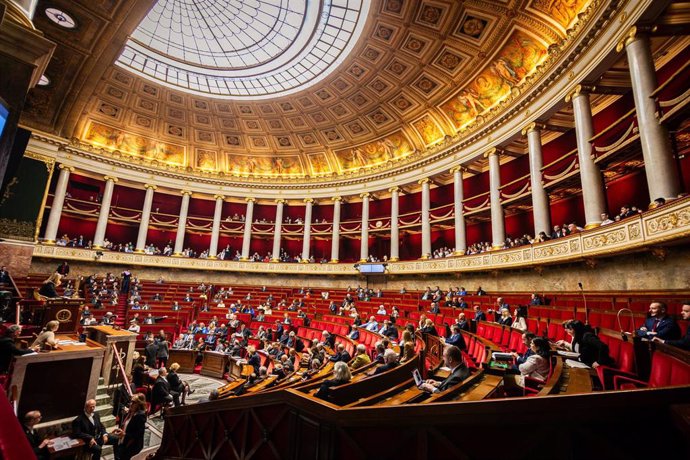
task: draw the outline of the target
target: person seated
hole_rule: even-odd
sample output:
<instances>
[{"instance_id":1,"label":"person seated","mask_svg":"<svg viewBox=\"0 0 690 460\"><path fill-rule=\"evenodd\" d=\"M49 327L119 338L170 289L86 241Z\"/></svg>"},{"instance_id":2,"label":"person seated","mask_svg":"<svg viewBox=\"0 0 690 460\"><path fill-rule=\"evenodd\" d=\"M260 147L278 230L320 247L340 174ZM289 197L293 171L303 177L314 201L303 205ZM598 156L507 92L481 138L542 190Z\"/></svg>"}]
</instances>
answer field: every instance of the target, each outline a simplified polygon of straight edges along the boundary
<instances>
[{"instance_id":1,"label":"person seated","mask_svg":"<svg viewBox=\"0 0 690 460\"><path fill-rule=\"evenodd\" d=\"M540 337L535 337L531 342L530 346L531 354L517 367L521 375L507 374L504 377L504 391L509 395L515 395L522 394L521 388L525 388L525 380L527 377L543 381L547 380L550 369L550 345L547 339Z\"/></svg>"},{"instance_id":2,"label":"person seated","mask_svg":"<svg viewBox=\"0 0 690 460\"><path fill-rule=\"evenodd\" d=\"M99 460L101 457L102 447L105 445L117 445L119 440L115 431L113 434L108 434L100 419L100 415L95 411L96 407L96 400L90 399L85 402L84 412L75 418L72 422L72 432L71 436L84 442L84 449L91 454L91 460Z\"/></svg>"},{"instance_id":3,"label":"person seated","mask_svg":"<svg viewBox=\"0 0 690 460\"><path fill-rule=\"evenodd\" d=\"M523 331L527 329L526 317L527 315L527 308L524 306L517 306L514 311L511 327Z\"/></svg>"},{"instance_id":4,"label":"person seated","mask_svg":"<svg viewBox=\"0 0 690 460\"><path fill-rule=\"evenodd\" d=\"M533 306L538 306L543 305L543 301L541 297L536 293L532 293L530 299L530 305Z\"/></svg>"},{"instance_id":5,"label":"person seated","mask_svg":"<svg viewBox=\"0 0 690 460\"><path fill-rule=\"evenodd\" d=\"M454 324L451 328L452 329L452 333L449 337L445 339L445 344L455 346L464 351L467 347L464 338L461 333L461 329L458 324Z\"/></svg>"},{"instance_id":6,"label":"person seated","mask_svg":"<svg viewBox=\"0 0 690 460\"><path fill-rule=\"evenodd\" d=\"M132 332L138 334L140 331L140 325L139 325L137 320L135 319L134 319L130 321L130 324L127 330L130 332Z\"/></svg>"},{"instance_id":7,"label":"person seated","mask_svg":"<svg viewBox=\"0 0 690 460\"><path fill-rule=\"evenodd\" d=\"M600 340L588 326L578 320L570 320L563 323L563 326L568 334L572 337L571 342L560 340L556 342L557 346L579 354L578 360L588 366L595 368L601 365L610 365L614 362L609 355L609 349L607 345Z\"/></svg>"},{"instance_id":8,"label":"person seated","mask_svg":"<svg viewBox=\"0 0 690 460\"><path fill-rule=\"evenodd\" d=\"M480 321L486 321L486 316L479 305L475 305L473 308L475 314L474 315L474 319L473 319L475 322Z\"/></svg>"},{"instance_id":9,"label":"person seated","mask_svg":"<svg viewBox=\"0 0 690 460\"><path fill-rule=\"evenodd\" d=\"M398 360L398 354L394 350L390 349L386 349L384 353L384 364L377 367L373 374L373 375L377 375L381 373L385 372L398 366L399 365Z\"/></svg>"},{"instance_id":10,"label":"person seated","mask_svg":"<svg viewBox=\"0 0 690 460\"><path fill-rule=\"evenodd\" d=\"M48 298L55 298L60 297L56 290L57 287L61 285L62 275L55 271L49 278L44 281L41 287L38 292L39 295Z\"/></svg>"},{"instance_id":11,"label":"person seated","mask_svg":"<svg viewBox=\"0 0 690 460\"><path fill-rule=\"evenodd\" d=\"M378 315L387 315L387 313L384 305L382 303L381 306L380 304L376 313Z\"/></svg>"},{"instance_id":12,"label":"person seated","mask_svg":"<svg viewBox=\"0 0 690 460\"><path fill-rule=\"evenodd\" d=\"M366 351L366 346L362 344L358 344L356 348L356 354L349 364L350 367L353 371L368 364L372 362L369 356Z\"/></svg>"},{"instance_id":13,"label":"person seated","mask_svg":"<svg viewBox=\"0 0 690 460\"><path fill-rule=\"evenodd\" d=\"M158 376L154 383L151 395L151 399L152 413L159 409L161 410L161 415L163 415L165 408L173 402L173 396L171 393L171 386L167 379L167 370L162 366L158 371Z\"/></svg>"},{"instance_id":14,"label":"person seated","mask_svg":"<svg viewBox=\"0 0 690 460\"><path fill-rule=\"evenodd\" d=\"M345 362L340 361L334 365L333 378L324 381L314 396L324 400L329 400L329 393L331 388L348 383L353 378L350 370Z\"/></svg>"},{"instance_id":15,"label":"person seated","mask_svg":"<svg viewBox=\"0 0 690 460\"><path fill-rule=\"evenodd\" d=\"M322 338L321 343L326 347L333 349L335 348L335 335L330 333L329 332L324 330L322 333Z\"/></svg>"},{"instance_id":16,"label":"person seated","mask_svg":"<svg viewBox=\"0 0 690 460\"><path fill-rule=\"evenodd\" d=\"M354 323L351 327L351 329L347 337L353 340L358 340L360 335L359 331L359 327L355 324Z\"/></svg>"},{"instance_id":17,"label":"person seated","mask_svg":"<svg viewBox=\"0 0 690 460\"><path fill-rule=\"evenodd\" d=\"M117 460L129 460L143 449L147 418L146 411L146 399L144 394L140 393L135 393L132 397L127 413L122 424L123 428L120 431L121 440L115 451Z\"/></svg>"},{"instance_id":18,"label":"person seated","mask_svg":"<svg viewBox=\"0 0 690 460\"><path fill-rule=\"evenodd\" d=\"M183 300L185 302L192 302L193 300L190 293L188 292L187 292Z\"/></svg>"},{"instance_id":19,"label":"person seated","mask_svg":"<svg viewBox=\"0 0 690 460\"><path fill-rule=\"evenodd\" d=\"M686 328L686 333L681 339L664 339L657 336L652 339L653 341L658 342L664 343L668 345L674 346L686 350L690 350L690 327ZM687 301L682 304L681 316L684 321L690 321L690 301Z\"/></svg>"},{"instance_id":20,"label":"person seated","mask_svg":"<svg viewBox=\"0 0 690 460\"><path fill-rule=\"evenodd\" d=\"M460 313L457 318L455 324L462 330L470 332L470 326L468 321L467 321L465 313Z\"/></svg>"},{"instance_id":21,"label":"person seated","mask_svg":"<svg viewBox=\"0 0 690 460\"><path fill-rule=\"evenodd\" d=\"M347 351L342 343L338 343L335 354L328 359L333 362L337 362L342 361L346 363L350 361L351 357Z\"/></svg>"},{"instance_id":22,"label":"person seated","mask_svg":"<svg viewBox=\"0 0 690 460\"><path fill-rule=\"evenodd\" d=\"M173 397L173 401L176 408L180 405L185 405L186 395L194 393L194 390L190 390L190 385L186 382L181 380L177 372L181 368L179 364L175 362L170 365L170 370L167 376L167 379L170 386L170 392Z\"/></svg>"},{"instance_id":23,"label":"person seated","mask_svg":"<svg viewBox=\"0 0 690 460\"><path fill-rule=\"evenodd\" d=\"M112 312L106 312L106 313L102 319L101 322L102 325L113 326L115 323L115 317Z\"/></svg>"},{"instance_id":24,"label":"person seated","mask_svg":"<svg viewBox=\"0 0 690 460\"><path fill-rule=\"evenodd\" d=\"M255 347L250 345L246 347L247 353L247 364L253 366L255 372L258 376L259 372L259 368L261 365L261 358L257 352Z\"/></svg>"},{"instance_id":25,"label":"person seated","mask_svg":"<svg viewBox=\"0 0 690 460\"><path fill-rule=\"evenodd\" d=\"M471 374L463 360L461 350L455 346L450 346L445 348L443 353L444 365L451 370L447 378L442 381L438 381L433 379L428 379L419 386L420 389L429 393L436 393L441 392L465 380Z\"/></svg>"},{"instance_id":26,"label":"person seated","mask_svg":"<svg viewBox=\"0 0 690 460\"><path fill-rule=\"evenodd\" d=\"M423 326L419 329L423 336L427 334L438 337L438 332L432 320L428 318L427 318Z\"/></svg>"},{"instance_id":27,"label":"person seated","mask_svg":"<svg viewBox=\"0 0 690 460\"><path fill-rule=\"evenodd\" d=\"M525 363L528 358L534 353L531 347L532 340L537 336L533 333L529 332L524 332L521 337L523 344L527 347L525 353L521 354L514 352L512 353L514 360L513 370L519 370L519 365Z\"/></svg>"},{"instance_id":28,"label":"person seated","mask_svg":"<svg viewBox=\"0 0 690 460\"><path fill-rule=\"evenodd\" d=\"M153 317L151 313L149 313L144 319L144 324L147 325L151 325L157 323L157 322L167 318L169 317L166 315L158 317Z\"/></svg>"},{"instance_id":29,"label":"person seated","mask_svg":"<svg viewBox=\"0 0 690 460\"><path fill-rule=\"evenodd\" d=\"M52 443L51 439L45 438L41 439L34 427L41 421L42 417L40 411L34 410L35 411L30 411L25 414L22 420L22 427L29 443L35 455L37 460L47 460L51 457L48 448Z\"/></svg>"},{"instance_id":30,"label":"person seated","mask_svg":"<svg viewBox=\"0 0 690 460\"><path fill-rule=\"evenodd\" d=\"M386 348L386 346L380 341L375 343L375 356L374 360L376 363L383 364L384 362L384 356Z\"/></svg>"},{"instance_id":31,"label":"person seated","mask_svg":"<svg viewBox=\"0 0 690 460\"><path fill-rule=\"evenodd\" d=\"M483 290L481 286L479 286L476 293L477 296L483 296L487 295L486 291ZM465 294L460 294L463 295L467 295Z\"/></svg>"},{"instance_id":32,"label":"person seated","mask_svg":"<svg viewBox=\"0 0 690 460\"><path fill-rule=\"evenodd\" d=\"M497 322L502 325L510 327L512 324L513 320L509 310L505 309L501 310L500 309L501 315Z\"/></svg>"},{"instance_id":33,"label":"person seated","mask_svg":"<svg viewBox=\"0 0 690 460\"><path fill-rule=\"evenodd\" d=\"M385 320L384 325L379 331L380 334L392 340L397 341L399 336L397 328L393 324L391 320Z\"/></svg>"},{"instance_id":34,"label":"person seated","mask_svg":"<svg viewBox=\"0 0 690 460\"><path fill-rule=\"evenodd\" d=\"M55 333L59 326L59 322L55 320L48 322L37 337L32 344L30 348L42 350L47 348L52 349L56 348L57 344L57 341L55 337Z\"/></svg>"},{"instance_id":35,"label":"person seated","mask_svg":"<svg viewBox=\"0 0 690 460\"><path fill-rule=\"evenodd\" d=\"M285 354L284 354L280 356L279 360L281 365L282 365L283 369L286 374L293 372L295 369L294 364L291 360L289 355Z\"/></svg>"},{"instance_id":36,"label":"person seated","mask_svg":"<svg viewBox=\"0 0 690 460\"><path fill-rule=\"evenodd\" d=\"M430 306L429 313L434 314L439 314L440 312L440 307L438 301L432 301L432 302Z\"/></svg>"},{"instance_id":37,"label":"person seated","mask_svg":"<svg viewBox=\"0 0 690 460\"><path fill-rule=\"evenodd\" d=\"M663 340L675 340L680 339L680 328L672 317L667 314L667 306L664 302L654 301L650 304L647 318L643 326L636 331L636 336L650 340L656 337Z\"/></svg>"}]
</instances>

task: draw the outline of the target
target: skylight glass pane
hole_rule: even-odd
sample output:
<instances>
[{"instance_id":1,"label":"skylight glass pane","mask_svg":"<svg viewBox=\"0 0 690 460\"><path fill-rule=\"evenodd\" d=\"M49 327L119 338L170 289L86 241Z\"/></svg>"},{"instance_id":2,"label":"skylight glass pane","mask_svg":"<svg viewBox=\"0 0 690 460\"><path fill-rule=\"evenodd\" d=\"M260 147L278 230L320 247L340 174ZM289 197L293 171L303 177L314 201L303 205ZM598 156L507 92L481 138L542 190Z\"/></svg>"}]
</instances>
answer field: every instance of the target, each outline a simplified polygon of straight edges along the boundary
<instances>
[{"instance_id":1,"label":"skylight glass pane","mask_svg":"<svg viewBox=\"0 0 690 460\"><path fill-rule=\"evenodd\" d=\"M361 34L369 12L370 1L355 0L158 0L129 39L117 62L121 66L166 85L183 89L189 88L200 94L229 98L240 96L275 97L300 90L326 77L352 48ZM307 62L309 67L306 72L300 62ZM241 80L252 84L237 84Z\"/></svg>"}]
</instances>

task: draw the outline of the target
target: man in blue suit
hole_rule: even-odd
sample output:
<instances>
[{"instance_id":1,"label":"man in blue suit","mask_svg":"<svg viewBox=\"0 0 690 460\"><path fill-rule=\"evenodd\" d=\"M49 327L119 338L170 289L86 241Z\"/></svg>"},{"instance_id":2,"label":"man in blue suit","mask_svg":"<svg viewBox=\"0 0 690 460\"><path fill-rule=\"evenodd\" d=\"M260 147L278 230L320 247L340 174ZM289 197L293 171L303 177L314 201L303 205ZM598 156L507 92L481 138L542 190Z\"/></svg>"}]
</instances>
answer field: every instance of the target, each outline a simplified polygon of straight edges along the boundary
<instances>
[{"instance_id":1,"label":"man in blue suit","mask_svg":"<svg viewBox=\"0 0 690 460\"><path fill-rule=\"evenodd\" d=\"M455 323L452 327L452 335L445 339L446 345L452 345L458 347L461 351L467 348L459 326Z\"/></svg>"},{"instance_id":2,"label":"man in blue suit","mask_svg":"<svg viewBox=\"0 0 690 460\"><path fill-rule=\"evenodd\" d=\"M648 316L643 326L636 331L637 336L651 340L656 337L663 340L676 340L680 338L680 329L673 318L667 314L667 307L664 302L654 301L650 304Z\"/></svg>"},{"instance_id":3,"label":"man in blue suit","mask_svg":"<svg viewBox=\"0 0 690 460\"><path fill-rule=\"evenodd\" d=\"M686 350L690 350L690 327L686 328L686 333L683 338L677 339L663 339L658 337L654 337L652 341L656 341L670 345ZM682 318L685 322L690 321L690 300L683 303L681 312Z\"/></svg>"}]
</instances>

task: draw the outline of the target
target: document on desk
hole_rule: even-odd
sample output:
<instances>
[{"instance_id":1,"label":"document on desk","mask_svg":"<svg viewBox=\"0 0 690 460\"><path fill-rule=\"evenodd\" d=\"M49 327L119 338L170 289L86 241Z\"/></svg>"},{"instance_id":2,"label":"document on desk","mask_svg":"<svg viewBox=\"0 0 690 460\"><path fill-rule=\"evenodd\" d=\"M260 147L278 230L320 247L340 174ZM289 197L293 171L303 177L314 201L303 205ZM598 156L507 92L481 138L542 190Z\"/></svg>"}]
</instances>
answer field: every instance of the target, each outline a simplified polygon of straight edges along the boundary
<instances>
[{"instance_id":1,"label":"document on desk","mask_svg":"<svg viewBox=\"0 0 690 460\"><path fill-rule=\"evenodd\" d=\"M591 367L581 362L570 359L566 359L565 362L566 365L572 368L583 368L588 369Z\"/></svg>"},{"instance_id":2,"label":"document on desk","mask_svg":"<svg viewBox=\"0 0 690 460\"><path fill-rule=\"evenodd\" d=\"M560 350L556 352L558 353L558 354L567 358L579 358L580 354L580 353L568 351Z\"/></svg>"},{"instance_id":3,"label":"document on desk","mask_svg":"<svg viewBox=\"0 0 690 460\"><path fill-rule=\"evenodd\" d=\"M70 441L77 441L65 436L62 437L54 438L52 441L52 446L55 451L60 451L68 449L73 445Z\"/></svg>"}]
</instances>

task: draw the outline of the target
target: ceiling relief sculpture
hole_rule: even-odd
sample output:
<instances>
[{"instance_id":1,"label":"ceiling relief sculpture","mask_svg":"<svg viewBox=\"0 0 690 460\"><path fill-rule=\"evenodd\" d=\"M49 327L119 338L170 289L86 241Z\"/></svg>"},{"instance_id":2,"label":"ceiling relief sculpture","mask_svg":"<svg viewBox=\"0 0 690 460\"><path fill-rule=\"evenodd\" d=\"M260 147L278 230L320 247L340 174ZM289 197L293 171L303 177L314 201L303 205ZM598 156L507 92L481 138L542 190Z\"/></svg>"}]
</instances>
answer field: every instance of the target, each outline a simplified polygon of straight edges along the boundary
<instances>
[{"instance_id":1,"label":"ceiling relief sculpture","mask_svg":"<svg viewBox=\"0 0 690 460\"><path fill-rule=\"evenodd\" d=\"M576 38L600 3L592 0L388 0L315 2L324 14L325 4L332 6L332 18L341 17L340 26L318 25L326 17L311 17L313 3L295 0L257 0L251 8L266 14L260 22L276 26L260 32L249 30L260 17L237 13L240 26L215 28L216 36L201 26L186 31L180 24L202 24L205 3L212 12L219 2L199 1L172 16L176 5L189 3L182 0L151 0L152 8L145 11L121 44L121 53L80 98L85 104L63 124L53 124L53 133L93 146L97 150L142 164L206 176L295 181L337 181L339 176L365 175L437 155L441 146L454 144L497 115L515 95L528 93L537 76L549 71L553 54ZM174 81L155 62L192 74L233 76L255 74L296 55L291 48L305 29L322 31L339 51L326 52L336 69L319 80L299 83L301 76L281 90L258 85L246 94L210 91L211 83L198 81L192 89L188 76ZM45 128L53 106L33 109L32 101L57 100L50 88L36 88L30 94L24 123ZM89 7L80 5L72 42L81 32ZM49 25L43 26L48 38L65 41L62 33L51 36ZM280 37L273 46L267 35L281 28ZM58 88L61 80L49 68L47 74ZM56 5L69 9L71 1L55 0ZM55 67L64 70L66 56ZM218 11L211 24L223 17ZM211 37L216 43L201 43Z\"/></svg>"}]
</instances>

